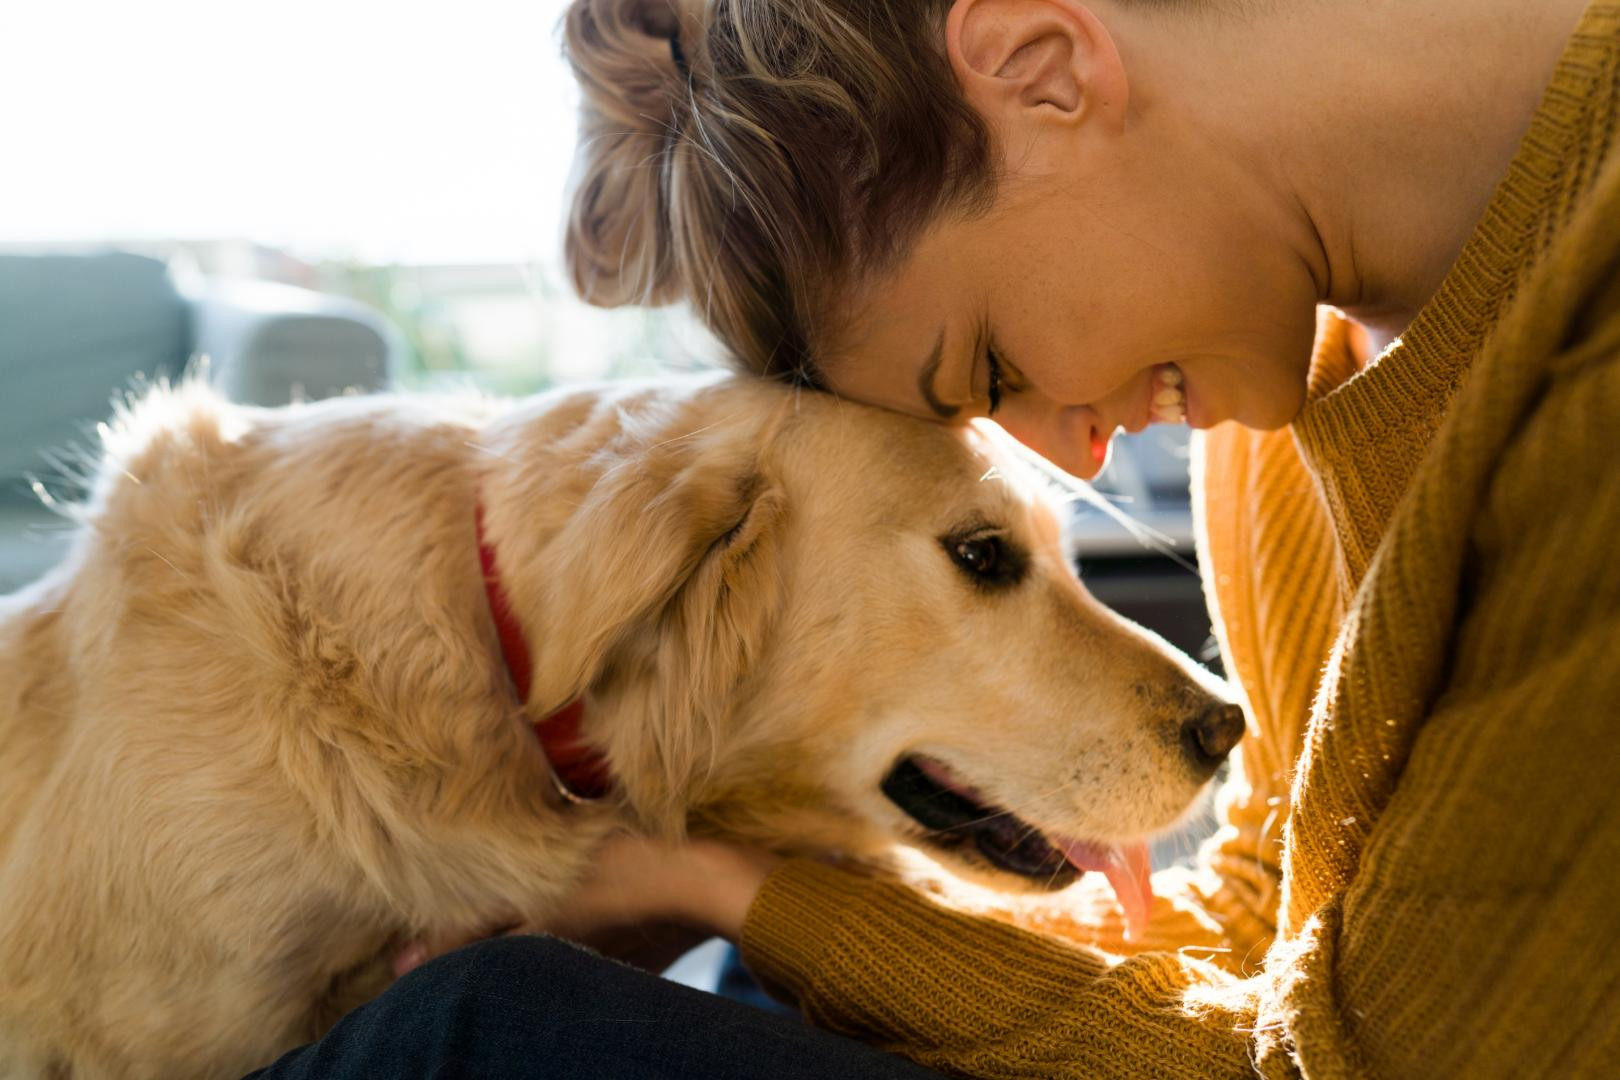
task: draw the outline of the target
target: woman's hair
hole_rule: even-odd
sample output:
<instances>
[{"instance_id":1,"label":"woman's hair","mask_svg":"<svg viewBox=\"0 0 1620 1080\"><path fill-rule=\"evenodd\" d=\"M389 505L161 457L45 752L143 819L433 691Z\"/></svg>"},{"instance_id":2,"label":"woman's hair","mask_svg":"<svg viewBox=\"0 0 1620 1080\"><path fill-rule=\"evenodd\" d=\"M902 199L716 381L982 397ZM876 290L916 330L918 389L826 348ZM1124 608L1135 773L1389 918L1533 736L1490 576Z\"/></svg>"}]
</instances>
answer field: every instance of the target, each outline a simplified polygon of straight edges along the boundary
<instances>
[{"instance_id":1,"label":"woman's hair","mask_svg":"<svg viewBox=\"0 0 1620 1080\"><path fill-rule=\"evenodd\" d=\"M989 131L960 93L944 50L944 23L952 0L574 0L565 21L566 52L582 87L584 102L565 255L575 287L587 301L604 306L665 303L686 297L740 365L757 372L813 386L818 324L862 277L884 270L942 210L971 211L989 204L995 177Z\"/></svg>"}]
</instances>

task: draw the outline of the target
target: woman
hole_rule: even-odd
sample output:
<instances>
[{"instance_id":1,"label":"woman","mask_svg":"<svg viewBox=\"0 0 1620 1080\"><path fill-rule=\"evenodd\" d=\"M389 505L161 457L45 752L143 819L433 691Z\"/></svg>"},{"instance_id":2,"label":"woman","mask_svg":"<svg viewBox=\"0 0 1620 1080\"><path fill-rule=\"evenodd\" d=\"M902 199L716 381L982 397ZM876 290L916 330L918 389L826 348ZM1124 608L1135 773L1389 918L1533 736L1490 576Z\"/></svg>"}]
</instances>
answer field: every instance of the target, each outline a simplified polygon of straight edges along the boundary
<instances>
[{"instance_id":1,"label":"woman","mask_svg":"<svg viewBox=\"0 0 1620 1080\"><path fill-rule=\"evenodd\" d=\"M578 906L574 929L668 918L698 924L740 940L746 961L820 1025L956 1076L1599 1075L1620 1055L1620 903L1615 720L1620 708L1620 565L1608 553L1620 528L1620 4L1606 0L1373 0L1361 3L1191 0L575 0L566 33L587 102L569 257L581 293L606 304L688 299L747 367L950 424L985 414L1081 478L1097 474L1114 431L1181 420L1206 431L1195 473L1201 555L1224 658L1248 698L1252 727L1219 833L1194 873L1160 875L1150 931L1130 941L1101 891L1036 934L948 910L903 889L828 867L706 847L664 853L622 844Z\"/></svg>"}]
</instances>

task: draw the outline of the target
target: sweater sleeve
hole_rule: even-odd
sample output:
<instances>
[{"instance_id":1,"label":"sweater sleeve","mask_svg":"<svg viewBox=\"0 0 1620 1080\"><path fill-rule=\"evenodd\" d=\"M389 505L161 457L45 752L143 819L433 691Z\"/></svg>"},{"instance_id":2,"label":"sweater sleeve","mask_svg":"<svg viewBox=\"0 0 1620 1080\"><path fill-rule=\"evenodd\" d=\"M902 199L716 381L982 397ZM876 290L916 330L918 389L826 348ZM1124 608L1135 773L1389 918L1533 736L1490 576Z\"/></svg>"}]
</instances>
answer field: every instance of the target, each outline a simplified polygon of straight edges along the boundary
<instances>
[{"instance_id":1,"label":"sweater sleeve","mask_svg":"<svg viewBox=\"0 0 1620 1080\"><path fill-rule=\"evenodd\" d=\"M805 861L792 861L773 874L753 906L741 944L750 967L778 993L795 1000L813 1023L906 1056L948 1075L1003 1078L1251 1076L1245 1028L1246 989L1213 966L1172 953L1146 953L1113 965L1100 954L992 920L948 910L906 887Z\"/></svg>"}]
</instances>

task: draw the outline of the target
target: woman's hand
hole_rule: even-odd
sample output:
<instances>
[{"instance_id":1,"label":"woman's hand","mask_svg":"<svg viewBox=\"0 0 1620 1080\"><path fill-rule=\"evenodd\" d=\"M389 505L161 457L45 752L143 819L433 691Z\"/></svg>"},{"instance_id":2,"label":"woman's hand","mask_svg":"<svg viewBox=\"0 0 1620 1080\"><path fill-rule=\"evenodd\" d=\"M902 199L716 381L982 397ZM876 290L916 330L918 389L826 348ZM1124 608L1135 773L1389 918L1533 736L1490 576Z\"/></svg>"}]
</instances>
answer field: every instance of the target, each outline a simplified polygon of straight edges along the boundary
<instances>
[{"instance_id":1,"label":"woman's hand","mask_svg":"<svg viewBox=\"0 0 1620 1080\"><path fill-rule=\"evenodd\" d=\"M565 937L650 970L661 970L687 949L714 935L736 941L749 909L772 868L781 860L774 856L705 840L673 845L637 836L617 835L603 845L585 882L543 926L517 926L508 933L547 933ZM395 957L396 978L435 957L486 935L476 934L453 939L412 941Z\"/></svg>"}]
</instances>

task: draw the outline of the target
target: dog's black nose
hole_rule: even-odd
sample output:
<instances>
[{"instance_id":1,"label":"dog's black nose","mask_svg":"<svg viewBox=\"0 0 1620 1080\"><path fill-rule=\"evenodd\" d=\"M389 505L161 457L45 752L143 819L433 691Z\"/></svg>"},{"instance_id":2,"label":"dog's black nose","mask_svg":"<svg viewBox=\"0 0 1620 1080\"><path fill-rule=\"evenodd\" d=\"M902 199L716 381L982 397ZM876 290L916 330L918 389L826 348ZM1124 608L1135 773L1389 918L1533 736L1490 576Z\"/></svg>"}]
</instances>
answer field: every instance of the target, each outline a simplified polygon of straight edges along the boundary
<instances>
[{"instance_id":1,"label":"dog's black nose","mask_svg":"<svg viewBox=\"0 0 1620 1080\"><path fill-rule=\"evenodd\" d=\"M1212 774L1241 738L1246 728L1242 709L1233 703L1214 706L1184 723L1181 732L1181 743L1188 757L1197 768Z\"/></svg>"}]
</instances>

